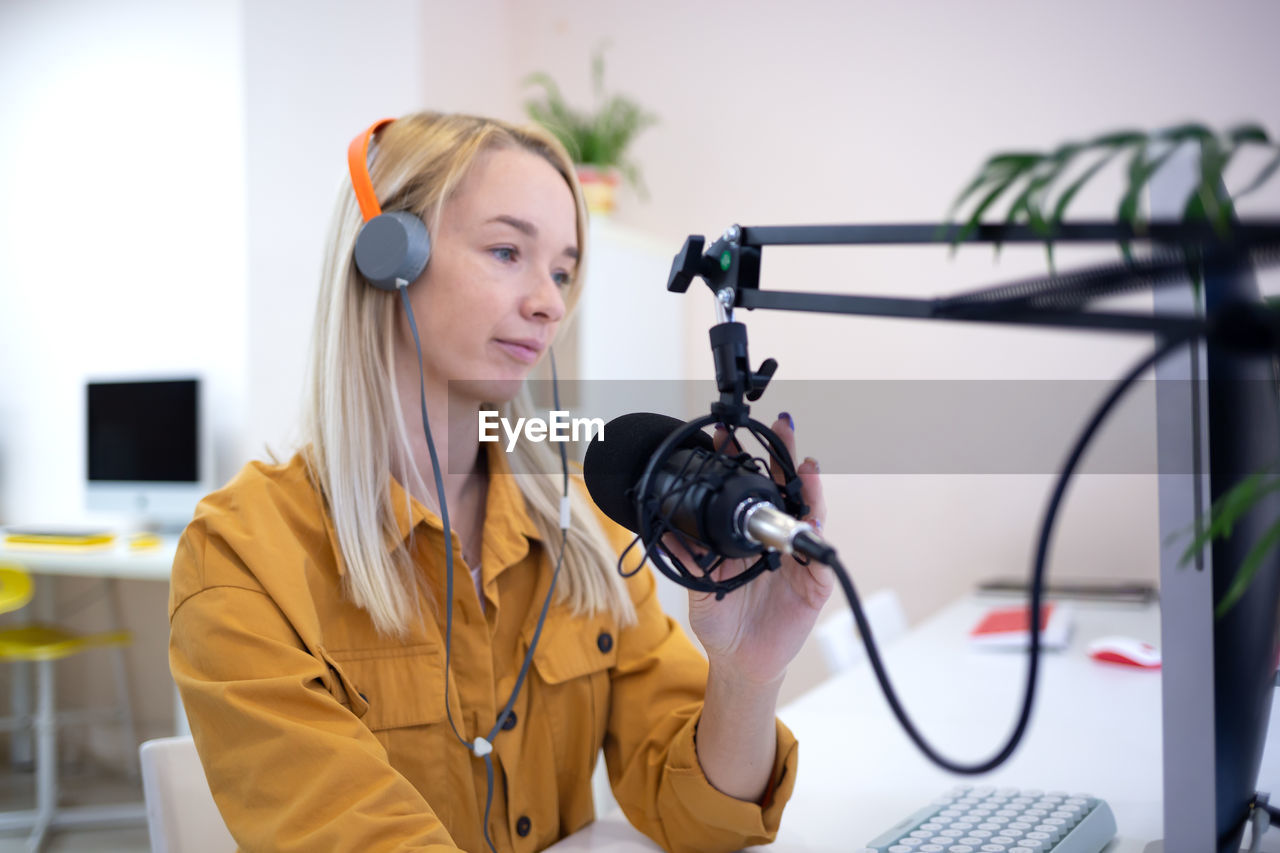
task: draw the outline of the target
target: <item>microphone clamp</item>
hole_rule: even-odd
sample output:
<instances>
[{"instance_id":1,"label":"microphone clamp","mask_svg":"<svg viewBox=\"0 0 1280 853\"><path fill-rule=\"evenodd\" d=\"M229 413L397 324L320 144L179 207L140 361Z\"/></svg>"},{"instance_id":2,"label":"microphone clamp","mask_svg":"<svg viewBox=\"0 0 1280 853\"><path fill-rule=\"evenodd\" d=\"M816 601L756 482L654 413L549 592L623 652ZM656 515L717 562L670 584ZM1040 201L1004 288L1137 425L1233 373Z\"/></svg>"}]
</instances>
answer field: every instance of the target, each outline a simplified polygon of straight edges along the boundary
<instances>
[{"instance_id":1,"label":"microphone clamp","mask_svg":"<svg viewBox=\"0 0 1280 853\"><path fill-rule=\"evenodd\" d=\"M639 535L646 556L659 571L681 586L703 592L714 593L718 599L764 572L779 567L782 553L791 553L802 534L814 532L809 524L797 520L807 514L808 508L801 499L802 485L789 452L776 433L764 424L746 417L741 425L727 424L728 438L723 450L708 454L711 458L750 472L767 479L769 461L778 467L783 482L776 485L783 504L781 510L760 495L749 495L732 509L743 521L779 533L776 541L791 550L775 547L774 540L760 538L770 546L756 545L751 551L760 555L745 570L727 578L717 579L712 574L727 558L707 548L700 555L697 547L707 545L684 534L672 524L671 507L678 503L676 489L699 487L696 476L689 476L687 484L671 483L664 471L674 455L681 450L688 450L690 439L720 420L714 415L706 415L685 424L668 435L653 453L633 492ZM768 459L758 459L740 450L737 454L728 452L742 432L752 436L766 452ZM662 538L670 532L694 558L695 568L691 568L661 545ZM788 517L795 524L794 529L779 517ZM659 480L669 483L665 489L659 488ZM764 512L765 505L772 509L772 514Z\"/></svg>"}]
</instances>

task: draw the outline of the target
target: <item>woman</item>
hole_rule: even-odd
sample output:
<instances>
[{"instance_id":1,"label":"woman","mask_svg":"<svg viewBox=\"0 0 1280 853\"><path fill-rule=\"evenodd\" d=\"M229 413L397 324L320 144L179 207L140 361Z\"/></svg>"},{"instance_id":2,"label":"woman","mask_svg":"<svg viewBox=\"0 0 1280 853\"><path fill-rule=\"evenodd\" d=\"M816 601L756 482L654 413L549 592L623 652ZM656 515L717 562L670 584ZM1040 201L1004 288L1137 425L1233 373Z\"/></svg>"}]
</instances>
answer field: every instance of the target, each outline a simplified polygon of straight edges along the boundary
<instances>
[{"instance_id":1,"label":"woman","mask_svg":"<svg viewBox=\"0 0 1280 853\"><path fill-rule=\"evenodd\" d=\"M596 512L577 481L570 491L571 522L562 539L558 466L546 445L522 441L512 455L477 440L477 411L498 407L508 419L528 414L521 385L578 298L586 222L580 191L565 151L546 133L473 117L420 114L382 127L368 170L381 207L420 215L430 235L430 259L418 280L391 294L371 286L352 260L364 218L350 187L339 200L319 302L303 450L285 465L252 464L202 503L180 543L171 589L171 663L215 799L240 847L249 850L539 850L593 820L589 775L602 746L616 797L632 823L669 850L725 850L771 840L795 778L796 743L773 715L780 681L831 590L830 575L790 562L721 600L692 595L689 618L710 659L705 661L659 608L650 572L620 577L615 557L631 536ZM809 460L799 468L815 517L824 515L817 466ZM449 563L470 572L472 583L449 583ZM779 419L776 430L792 443L790 423Z\"/></svg>"}]
</instances>

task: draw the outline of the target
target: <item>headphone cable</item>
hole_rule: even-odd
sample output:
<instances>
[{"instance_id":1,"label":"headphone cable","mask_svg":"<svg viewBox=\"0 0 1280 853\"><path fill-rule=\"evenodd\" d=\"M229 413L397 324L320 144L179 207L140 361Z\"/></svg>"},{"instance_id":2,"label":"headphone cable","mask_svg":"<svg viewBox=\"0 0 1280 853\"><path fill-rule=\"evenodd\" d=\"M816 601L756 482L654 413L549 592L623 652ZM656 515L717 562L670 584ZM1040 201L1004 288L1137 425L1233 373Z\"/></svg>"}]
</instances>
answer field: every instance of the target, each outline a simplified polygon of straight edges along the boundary
<instances>
[{"instance_id":1,"label":"headphone cable","mask_svg":"<svg viewBox=\"0 0 1280 853\"><path fill-rule=\"evenodd\" d=\"M411 304L407 295L407 284L397 287L414 339L420 376L420 411L440 507L440 515L444 530L446 567L445 696L446 716L456 739L475 756L482 758L486 766L487 789L482 830L491 853L497 852L489 833L489 820L494 791L495 774L492 759L492 743L509 716L531 665L552 599L566 550L570 511L567 452L562 442L559 447L563 477L563 490L560 515L561 543L548 591L542 606L534 633L511 694L486 737L477 737L469 743L460 732L452 717L449 701L449 688L451 668L451 642L453 607L454 552L451 527L439 462L428 419L425 396L425 379L420 338ZM553 352L551 352L554 403L559 410L558 380Z\"/></svg>"}]
</instances>

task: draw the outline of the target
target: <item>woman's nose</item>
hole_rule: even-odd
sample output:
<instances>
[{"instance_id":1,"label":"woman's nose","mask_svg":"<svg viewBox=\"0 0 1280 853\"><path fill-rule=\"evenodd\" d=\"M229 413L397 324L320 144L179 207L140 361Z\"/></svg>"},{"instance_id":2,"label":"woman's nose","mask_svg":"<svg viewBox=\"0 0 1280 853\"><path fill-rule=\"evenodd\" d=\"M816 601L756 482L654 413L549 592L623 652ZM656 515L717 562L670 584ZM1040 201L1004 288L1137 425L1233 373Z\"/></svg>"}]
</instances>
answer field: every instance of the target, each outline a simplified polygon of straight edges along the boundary
<instances>
[{"instance_id":1,"label":"woman's nose","mask_svg":"<svg viewBox=\"0 0 1280 853\"><path fill-rule=\"evenodd\" d=\"M525 310L529 316L552 322L559 322L565 314L566 307L561 287L550 274L541 274L526 301Z\"/></svg>"}]
</instances>

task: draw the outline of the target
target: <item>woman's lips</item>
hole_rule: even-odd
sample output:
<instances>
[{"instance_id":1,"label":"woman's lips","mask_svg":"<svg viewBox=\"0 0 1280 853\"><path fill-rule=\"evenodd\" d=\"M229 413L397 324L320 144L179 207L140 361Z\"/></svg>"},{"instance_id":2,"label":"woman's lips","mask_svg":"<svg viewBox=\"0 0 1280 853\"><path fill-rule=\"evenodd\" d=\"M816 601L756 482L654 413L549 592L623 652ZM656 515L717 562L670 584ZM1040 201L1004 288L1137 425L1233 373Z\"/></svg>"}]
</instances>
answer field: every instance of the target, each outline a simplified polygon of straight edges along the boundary
<instances>
[{"instance_id":1,"label":"woman's lips","mask_svg":"<svg viewBox=\"0 0 1280 853\"><path fill-rule=\"evenodd\" d=\"M497 340L498 346L515 359L526 364L532 364L538 359L541 351L537 344L532 342Z\"/></svg>"}]
</instances>

